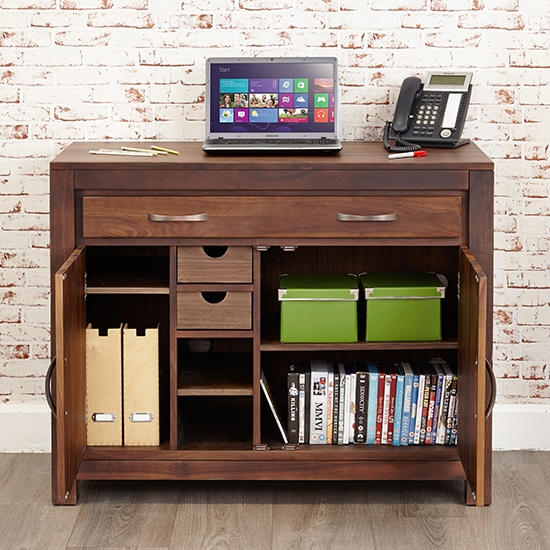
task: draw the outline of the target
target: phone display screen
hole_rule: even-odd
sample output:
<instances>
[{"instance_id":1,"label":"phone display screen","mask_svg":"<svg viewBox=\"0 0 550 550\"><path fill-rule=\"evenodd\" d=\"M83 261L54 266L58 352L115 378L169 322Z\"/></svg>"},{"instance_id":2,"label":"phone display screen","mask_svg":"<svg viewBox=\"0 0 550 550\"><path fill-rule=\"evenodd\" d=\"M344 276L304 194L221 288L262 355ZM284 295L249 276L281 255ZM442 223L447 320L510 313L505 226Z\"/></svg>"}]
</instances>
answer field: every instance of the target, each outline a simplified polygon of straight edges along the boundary
<instances>
[{"instance_id":1,"label":"phone display screen","mask_svg":"<svg viewBox=\"0 0 550 550\"><path fill-rule=\"evenodd\" d=\"M461 86L464 84L466 77L465 75L459 75L437 74L433 74L430 79L429 84L432 85L456 85Z\"/></svg>"}]
</instances>

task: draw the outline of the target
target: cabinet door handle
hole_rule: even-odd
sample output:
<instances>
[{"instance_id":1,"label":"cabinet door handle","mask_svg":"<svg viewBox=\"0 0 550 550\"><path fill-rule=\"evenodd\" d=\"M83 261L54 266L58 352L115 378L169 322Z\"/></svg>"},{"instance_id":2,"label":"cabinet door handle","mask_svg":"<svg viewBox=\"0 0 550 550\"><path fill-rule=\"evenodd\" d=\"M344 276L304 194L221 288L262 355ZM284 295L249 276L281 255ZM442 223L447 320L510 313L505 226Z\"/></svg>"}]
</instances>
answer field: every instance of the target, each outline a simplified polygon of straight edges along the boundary
<instances>
[{"instance_id":1,"label":"cabinet door handle","mask_svg":"<svg viewBox=\"0 0 550 550\"><path fill-rule=\"evenodd\" d=\"M56 357L54 357L51 362L47 371L45 379L45 395L47 403L54 417L57 417L56 406L54 402L51 390L51 385L53 374L56 364Z\"/></svg>"},{"instance_id":2,"label":"cabinet door handle","mask_svg":"<svg viewBox=\"0 0 550 550\"><path fill-rule=\"evenodd\" d=\"M348 222L377 222L396 221L396 214L394 213L375 215L355 215L351 214L337 213L337 221Z\"/></svg>"},{"instance_id":3,"label":"cabinet door handle","mask_svg":"<svg viewBox=\"0 0 550 550\"><path fill-rule=\"evenodd\" d=\"M492 366L486 358L485 366L489 377L491 388L489 402L487 405L485 413L485 418L488 419L492 411L495 404L497 391L497 384L495 375Z\"/></svg>"},{"instance_id":4,"label":"cabinet door handle","mask_svg":"<svg viewBox=\"0 0 550 550\"><path fill-rule=\"evenodd\" d=\"M202 222L208 220L208 214L204 213L191 215L169 215L153 214L149 213L148 216L148 220L152 222Z\"/></svg>"}]
</instances>

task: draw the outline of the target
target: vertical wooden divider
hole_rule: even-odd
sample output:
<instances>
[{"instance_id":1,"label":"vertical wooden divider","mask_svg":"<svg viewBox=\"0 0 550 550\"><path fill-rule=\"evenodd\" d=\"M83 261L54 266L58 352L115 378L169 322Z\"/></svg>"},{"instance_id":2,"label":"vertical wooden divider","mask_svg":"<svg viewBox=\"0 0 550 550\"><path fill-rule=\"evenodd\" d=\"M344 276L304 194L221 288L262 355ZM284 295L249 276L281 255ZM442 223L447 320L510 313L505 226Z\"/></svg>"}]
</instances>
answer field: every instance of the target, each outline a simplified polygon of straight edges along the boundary
<instances>
[{"instance_id":1,"label":"vertical wooden divider","mask_svg":"<svg viewBox=\"0 0 550 550\"><path fill-rule=\"evenodd\" d=\"M260 381L261 359L260 347L261 339L261 324L260 313L261 309L260 298L261 294L260 289L261 281L261 252L256 248L254 248L253 257L253 354L253 448L256 448L261 442L261 423L260 402L261 396Z\"/></svg>"},{"instance_id":2,"label":"vertical wooden divider","mask_svg":"<svg viewBox=\"0 0 550 550\"><path fill-rule=\"evenodd\" d=\"M169 287L170 291L169 300L169 326L170 352L169 356L170 366L170 397L169 408L170 412L169 425L169 429L170 439L169 443L170 449L177 449L179 429L178 422L178 354L177 350L178 346L177 337L176 315L177 281L177 248L171 245L169 253Z\"/></svg>"}]
</instances>

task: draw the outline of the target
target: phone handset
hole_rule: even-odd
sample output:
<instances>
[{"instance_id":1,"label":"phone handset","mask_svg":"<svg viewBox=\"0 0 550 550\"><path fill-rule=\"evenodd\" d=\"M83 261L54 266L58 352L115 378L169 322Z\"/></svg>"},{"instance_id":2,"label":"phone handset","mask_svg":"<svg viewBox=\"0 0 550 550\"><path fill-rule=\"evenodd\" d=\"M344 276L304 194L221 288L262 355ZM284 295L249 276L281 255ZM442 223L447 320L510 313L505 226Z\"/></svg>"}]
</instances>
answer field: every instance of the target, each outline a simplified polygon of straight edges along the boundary
<instances>
[{"instance_id":1,"label":"phone handset","mask_svg":"<svg viewBox=\"0 0 550 550\"><path fill-rule=\"evenodd\" d=\"M411 112L415 97L422 91L422 83L419 77L410 76L403 81L397 103L394 117L392 125L395 133L399 134L407 131L411 117Z\"/></svg>"},{"instance_id":2,"label":"phone handset","mask_svg":"<svg viewBox=\"0 0 550 550\"><path fill-rule=\"evenodd\" d=\"M408 130L412 114L412 107L417 96L422 92L423 86L420 78L412 76L406 78L403 82L400 91L397 103L393 122L387 122L384 133L384 145L387 151L392 152L406 152L419 150L422 147L418 144L412 144L400 137L400 134L404 133ZM389 145L389 137L390 125L396 135L395 146Z\"/></svg>"}]
</instances>

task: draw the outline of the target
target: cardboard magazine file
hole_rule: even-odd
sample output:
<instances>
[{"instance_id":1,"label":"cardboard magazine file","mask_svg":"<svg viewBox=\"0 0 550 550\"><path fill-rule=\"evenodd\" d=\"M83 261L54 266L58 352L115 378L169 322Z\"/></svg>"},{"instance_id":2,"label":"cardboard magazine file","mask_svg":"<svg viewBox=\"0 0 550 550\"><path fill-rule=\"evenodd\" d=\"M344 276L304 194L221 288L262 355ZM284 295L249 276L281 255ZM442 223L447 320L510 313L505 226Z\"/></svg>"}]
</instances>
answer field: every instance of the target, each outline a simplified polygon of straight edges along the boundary
<instances>
[{"instance_id":1,"label":"cardboard magazine file","mask_svg":"<svg viewBox=\"0 0 550 550\"><path fill-rule=\"evenodd\" d=\"M286 343L341 343L358 342L357 316L357 304L359 293L357 277L352 275L307 274L309 275L281 275L278 294L280 304L280 341Z\"/></svg>"},{"instance_id":2,"label":"cardboard magazine file","mask_svg":"<svg viewBox=\"0 0 550 550\"><path fill-rule=\"evenodd\" d=\"M107 335L101 336L98 330L88 325L86 332L86 415L87 445L91 446L110 445L122 445L123 437L122 392L122 327L109 329Z\"/></svg>"},{"instance_id":3,"label":"cardboard magazine file","mask_svg":"<svg viewBox=\"0 0 550 550\"><path fill-rule=\"evenodd\" d=\"M137 334L136 329L131 329L126 325L123 330L123 374L124 398L123 402L124 410L124 445L151 446L159 446L159 369L158 346L158 327L154 329L146 329L143 336Z\"/></svg>"},{"instance_id":4,"label":"cardboard magazine file","mask_svg":"<svg viewBox=\"0 0 550 550\"><path fill-rule=\"evenodd\" d=\"M441 301L445 296L447 282L444 276L433 273L395 273L364 273L360 275L360 280L364 288L366 309L366 341L437 341L442 340Z\"/></svg>"}]
</instances>

